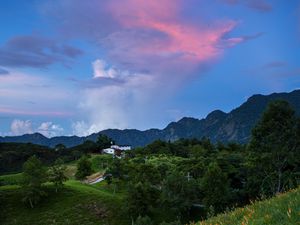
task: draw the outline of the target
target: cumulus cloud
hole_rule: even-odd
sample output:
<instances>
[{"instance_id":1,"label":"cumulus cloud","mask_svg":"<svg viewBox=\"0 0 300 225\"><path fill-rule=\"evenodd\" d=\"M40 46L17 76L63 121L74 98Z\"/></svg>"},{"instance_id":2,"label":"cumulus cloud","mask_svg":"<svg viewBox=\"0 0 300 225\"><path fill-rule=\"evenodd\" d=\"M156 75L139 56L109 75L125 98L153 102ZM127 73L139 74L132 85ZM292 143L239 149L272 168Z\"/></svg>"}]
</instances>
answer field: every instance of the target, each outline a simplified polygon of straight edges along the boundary
<instances>
[{"instance_id":1,"label":"cumulus cloud","mask_svg":"<svg viewBox=\"0 0 300 225\"><path fill-rule=\"evenodd\" d=\"M86 136L94 132L92 128L92 126L90 126L84 121L77 121L72 123L72 129L73 135L82 136Z\"/></svg>"},{"instance_id":2,"label":"cumulus cloud","mask_svg":"<svg viewBox=\"0 0 300 225\"><path fill-rule=\"evenodd\" d=\"M20 135L33 133L32 122L29 120L22 120L16 119L12 121L11 126L11 134L14 135Z\"/></svg>"},{"instance_id":3,"label":"cumulus cloud","mask_svg":"<svg viewBox=\"0 0 300 225\"><path fill-rule=\"evenodd\" d=\"M64 130L61 126L52 122L44 122L37 128L37 132L41 133L42 134L47 137L50 137L59 136L63 134Z\"/></svg>"},{"instance_id":4,"label":"cumulus cloud","mask_svg":"<svg viewBox=\"0 0 300 225\"><path fill-rule=\"evenodd\" d=\"M80 100L79 108L85 115L89 115L87 120L74 122L72 127L73 129L73 133L80 136L84 136L108 128L120 128L137 127L141 124L145 124L147 123L142 115L150 112L152 97L150 94L152 89L154 94L157 87L152 76L144 74L130 73L127 71L123 71L116 69L117 72L112 80L117 78L118 82L110 82L103 86L97 85L93 87L87 86L82 93L82 96ZM103 76L93 79L100 79L99 82L103 81ZM122 76L122 74L126 74L126 76Z\"/></svg>"},{"instance_id":5,"label":"cumulus cloud","mask_svg":"<svg viewBox=\"0 0 300 225\"><path fill-rule=\"evenodd\" d=\"M93 74L94 78L115 78L116 74L117 76L117 71L113 68L112 67L108 67L107 63L103 60L97 59L92 63L93 69Z\"/></svg>"},{"instance_id":6,"label":"cumulus cloud","mask_svg":"<svg viewBox=\"0 0 300 225\"><path fill-rule=\"evenodd\" d=\"M47 137L51 137L58 136L63 134L64 130L59 124L56 124L52 122L43 122L37 127L35 127L33 123L29 120L26 120L14 119L11 124L9 136L10 135L14 136L26 134L31 134L37 132L42 134Z\"/></svg>"}]
</instances>

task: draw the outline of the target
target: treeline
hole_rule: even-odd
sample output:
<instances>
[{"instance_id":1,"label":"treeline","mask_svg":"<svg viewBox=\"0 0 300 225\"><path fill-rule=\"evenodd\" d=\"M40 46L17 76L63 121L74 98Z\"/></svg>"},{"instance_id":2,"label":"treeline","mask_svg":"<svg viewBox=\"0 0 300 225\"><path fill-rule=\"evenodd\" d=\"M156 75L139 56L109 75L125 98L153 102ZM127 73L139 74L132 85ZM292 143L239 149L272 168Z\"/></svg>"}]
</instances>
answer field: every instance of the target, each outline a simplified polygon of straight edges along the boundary
<instances>
[{"instance_id":1,"label":"treeline","mask_svg":"<svg viewBox=\"0 0 300 225\"><path fill-rule=\"evenodd\" d=\"M57 159L61 159L64 162L68 162L72 161L77 160L86 154L91 153L100 153L102 149L106 148L110 146L112 141L111 139L104 135L100 135L96 142L91 141L87 141L80 145L71 148L67 148L63 145L59 144L53 148L37 145L29 143L0 143L0 175L3 174L21 172L23 164L32 156L35 155L43 164L48 166L53 164Z\"/></svg>"},{"instance_id":2,"label":"treeline","mask_svg":"<svg viewBox=\"0 0 300 225\"><path fill-rule=\"evenodd\" d=\"M235 143L225 144L212 144L208 139L196 140L179 140L173 143L161 141L157 141L143 148L128 152L126 159L115 159L107 172L108 182L118 184L126 184L128 194L127 201L127 210L133 221L137 224L157 224L166 221L162 224L181 224L188 221L197 219L199 215L203 218L211 216L229 209L247 204L251 200L269 197L281 192L286 191L299 185L300 165L300 123L293 110L286 101L276 101L270 104L260 120L253 130L250 143L246 145L240 145Z\"/></svg>"}]
</instances>

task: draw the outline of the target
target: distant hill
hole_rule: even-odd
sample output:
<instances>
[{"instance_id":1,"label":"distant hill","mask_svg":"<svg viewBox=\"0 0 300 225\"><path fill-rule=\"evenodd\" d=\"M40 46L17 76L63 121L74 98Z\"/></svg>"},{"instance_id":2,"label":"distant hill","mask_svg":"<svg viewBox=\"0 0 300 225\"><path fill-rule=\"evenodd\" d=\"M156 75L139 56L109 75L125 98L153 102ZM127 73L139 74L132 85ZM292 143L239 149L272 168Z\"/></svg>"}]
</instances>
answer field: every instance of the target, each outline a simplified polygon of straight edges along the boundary
<instances>
[{"instance_id":1,"label":"distant hill","mask_svg":"<svg viewBox=\"0 0 300 225\"><path fill-rule=\"evenodd\" d=\"M178 121L170 123L167 127L161 130L159 129L150 129L145 131L141 131L133 129L127 129L123 130L113 129L104 130L94 134L85 137L67 136L48 138L38 133L30 134L26 134L21 136L9 137L0 137L0 142L10 142L31 143L53 147L58 144L63 144L68 147L75 146L82 143L87 140L95 141L99 134L104 134L110 137L119 144L126 144L134 146L144 146L158 139L174 141L180 138L195 138L208 137L214 142L219 141L226 142L235 141L241 143L245 143L250 139L251 130L258 120L269 102L276 99L282 99L288 101L300 116L300 90L296 90L289 93L274 93L270 95L254 95L247 100L247 101L237 108L228 113L217 110L212 112L204 119L198 119L185 117Z\"/></svg>"}]
</instances>

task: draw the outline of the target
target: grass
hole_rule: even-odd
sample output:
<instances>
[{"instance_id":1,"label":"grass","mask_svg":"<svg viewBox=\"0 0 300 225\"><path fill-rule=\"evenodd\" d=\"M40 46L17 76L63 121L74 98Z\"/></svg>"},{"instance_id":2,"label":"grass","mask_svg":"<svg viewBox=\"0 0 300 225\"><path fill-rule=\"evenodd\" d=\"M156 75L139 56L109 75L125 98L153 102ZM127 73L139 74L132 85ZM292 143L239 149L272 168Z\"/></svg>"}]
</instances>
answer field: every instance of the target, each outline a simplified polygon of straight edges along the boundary
<instances>
[{"instance_id":1,"label":"grass","mask_svg":"<svg viewBox=\"0 0 300 225\"><path fill-rule=\"evenodd\" d=\"M46 225L55 224L59 225L68 224L76 225L125 224L129 224L128 219L123 210L124 194L118 192L114 194L113 191L108 188L102 188L95 186L86 185L74 180L66 182L65 187L57 193L55 191L52 185L46 185L46 188L48 195L37 207L32 209L25 205L21 202L22 196L22 191L20 187L15 185L5 186L0 187L1 203L2 206L1 225L15 225L19 224L26 225Z\"/></svg>"},{"instance_id":2,"label":"grass","mask_svg":"<svg viewBox=\"0 0 300 225\"><path fill-rule=\"evenodd\" d=\"M237 209L231 212L223 214L217 216L202 222L196 223L196 225L261 225L265 224L278 225L300 225L300 188L296 189L267 200L254 202L250 205L246 207Z\"/></svg>"},{"instance_id":3,"label":"grass","mask_svg":"<svg viewBox=\"0 0 300 225\"><path fill-rule=\"evenodd\" d=\"M4 175L0 176L0 186L7 185L17 185L21 183L22 181L22 173L16 173L18 174L14 174Z\"/></svg>"},{"instance_id":4,"label":"grass","mask_svg":"<svg viewBox=\"0 0 300 225\"><path fill-rule=\"evenodd\" d=\"M54 224L61 225L65 224L80 225L122 224L130 224L130 220L125 213L124 200L126 193L117 189L115 185L107 185L106 181L93 185L87 185L73 179L76 172L76 161L66 164L66 174L70 180L66 182L64 187L57 194L52 184L48 183L43 186L49 196L44 198L42 202L32 209L22 202L23 194L20 186L22 179L22 173L6 175L0 176L0 224L3 225L49 225ZM95 174L103 173L100 169L100 165L108 160L108 157L103 157L95 154L91 159L94 171L100 171Z\"/></svg>"}]
</instances>

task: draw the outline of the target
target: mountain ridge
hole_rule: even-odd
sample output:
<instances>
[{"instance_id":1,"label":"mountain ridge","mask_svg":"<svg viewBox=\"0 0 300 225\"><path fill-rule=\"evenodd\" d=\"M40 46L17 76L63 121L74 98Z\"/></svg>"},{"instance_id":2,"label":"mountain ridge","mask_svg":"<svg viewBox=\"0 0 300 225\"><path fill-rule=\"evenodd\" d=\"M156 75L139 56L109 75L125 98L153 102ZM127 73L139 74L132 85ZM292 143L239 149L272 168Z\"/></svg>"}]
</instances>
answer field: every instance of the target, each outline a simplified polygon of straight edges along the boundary
<instances>
[{"instance_id":1,"label":"mountain ridge","mask_svg":"<svg viewBox=\"0 0 300 225\"><path fill-rule=\"evenodd\" d=\"M171 122L163 129L156 129L154 128L142 131L135 129L126 129L122 130L118 129L109 129L94 133L85 137L73 136L61 136L48 138L39 133L27 134L19 136L12 136L0 137L0 142L9 142L30 143L53 147L58 144L63 144L68 147L72 147L81 144L86 140L96 141L99 134L105 134L114 140L119 144L126 144L131 145L134 147L143 146L159 139L167 141L174 141L180 138L197 138L208 137L214 142L220 141L223 142L228 142L235 141L241 143L246 143L249 139L252 128L259 119L269 102L276 99L282 99L288 101L293 107L298 115L300 114L300 90L295 90L291 92L273 93L269 95L255 94L250 97L238 107L227 113L220 110L215 110L209 113L205 118L199 119L191 117L184 117L176 122Z\"/></svg>"}]
</instances>

